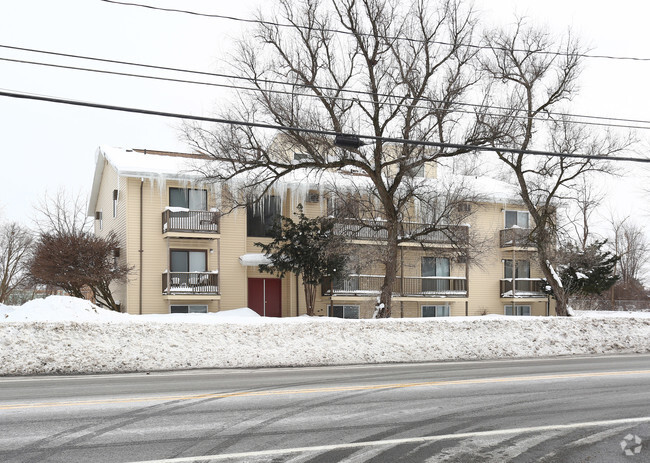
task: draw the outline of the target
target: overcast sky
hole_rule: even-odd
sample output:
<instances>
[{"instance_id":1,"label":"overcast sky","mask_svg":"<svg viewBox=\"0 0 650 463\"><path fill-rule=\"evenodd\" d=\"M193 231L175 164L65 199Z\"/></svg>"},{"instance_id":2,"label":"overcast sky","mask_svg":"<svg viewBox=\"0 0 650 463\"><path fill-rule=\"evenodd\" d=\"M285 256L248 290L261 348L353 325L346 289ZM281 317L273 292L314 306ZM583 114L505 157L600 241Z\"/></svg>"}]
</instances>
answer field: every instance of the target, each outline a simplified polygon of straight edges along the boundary
<instances>
[{"instance_id":1,"label":"overcast sky","mask_svg":"<svg viewBox=\"0 0 650 463\"><path fill-rule=\"evenodd\" d=\"M231 41L243 33L242 23L105 3L99 0L22 0L0 2L0 44L212 72L225 69L224 63ZM33 205L46 191L55 192L61 185L70 191L88 192L92 181L95 150L101 144L125 147L180 151L188 149L179 140L178 122L174 120L0 97L0 219L29 223ZM571 28L595 54L650 58L648 21L650 2L638 0L603 1L569 0L477 0L475 4L481 15L482 24L511 23L515 14L522 15L560 35ZM213 115L223 96L215 88L54 69L0 61L0 89L116 105L208 116ZM646 120L650 119L649 61L632 61L587 59L581 81L581 93L573 103L572 112L576 113ZM253 0L224 1L202 0L141 0L159 6L250 18L256 6L272 4ZM647 183L648 175L637 165L632 165L628 176L618 181L612 191L626 201L614 201L619 214L626 215L631 211L645 220L650 209L639 190L633 185ZM134 70L15 51L0 48L0 57L109 68L113 70ZM639 130L638 135L647 154L649 130Z\"/></svg>"}]
</instances>

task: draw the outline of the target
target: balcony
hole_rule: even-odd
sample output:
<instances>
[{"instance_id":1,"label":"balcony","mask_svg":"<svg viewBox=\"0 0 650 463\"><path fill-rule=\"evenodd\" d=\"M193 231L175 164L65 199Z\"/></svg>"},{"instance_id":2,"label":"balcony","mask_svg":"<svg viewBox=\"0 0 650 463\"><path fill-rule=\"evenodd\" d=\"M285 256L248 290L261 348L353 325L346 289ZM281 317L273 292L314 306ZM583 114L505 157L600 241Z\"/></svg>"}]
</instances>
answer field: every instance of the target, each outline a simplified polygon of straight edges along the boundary
<instances>
[{"instance_id":1,"label":"balcony","mask_svg":"<svg viewBox=\"0 0 650 463\"><path fill-rule=\"evenodd\" d=\"M393 288L393 296L447 297L467 297L467 280L462 277L402 277L398 276ZM321 287L323 296L338 296L342 295L359 296L379 295L384 278L384 275L351 275L346 278L332 282L329 278L322 280Z\"/></svg>"},{"instance_id":2,"label":"balcony","mask_svg":"<svg viewBox=\"0 0 650 463\"><path fill-rule=\"evenodd\" d=\"M525 247L534 247L534 245L531 241L529 237L532 230L531 229L517 228L511 228L500 230L500 248Z\"/></svg>"},{"instance_id":3,"label":"balcony","mask_svg":"<svg viewBox=\"0 0 650 463\"><path fill-rule=\"evenodd\" d=\"M378 241L387 239L387 230L384 228L386 221L371 221L361 224L355 220L343 219L339 219L334 226L334 233L353 240L369 240ZM444 231L433 231L416 237L415 241L427 243L443 244L468 243L469 231L467 226L451 225ZM404 222L400 224L399 236L403 237L407 237L415 235L430 226L422 223L410 222Z\"/></svg>"},{"instance_id":4,"label":"balcony","mask_svg":"<svg viewBox=\"0 0 650 463\"><path fill-rule=\"evenodd\" d=\"M219 295L218 277L218 273L214 272L167 272L162 274L162 291L163 295Z\"/></svg>"},{"instance_id":5,"label":"balcony","mask_svg":"<svg viewBox=\"0 0 650 463\"><path fill-rule=\"evenodd\" d=\"M513 296L513 283L512 279L502 279L500 282L500 293L503 298L519 297L523 298L528 297L546 297L544 290L547 284L546 280L538 278L517 278L515 281L515 290Z\"/></svg>"},{"instance_id":6,"label":"balcony","mask_svg":"<svg viewBox=\"0 0 650 463\"><path fill-rule=\"evenodd\" d=\"M183 208L168 208L162 212L162 233L175 232L202 233L208 233L215 234L219 233L219 219L220 217L218 212L201 210L191 210Z\"/></svg>"}]
</instances>

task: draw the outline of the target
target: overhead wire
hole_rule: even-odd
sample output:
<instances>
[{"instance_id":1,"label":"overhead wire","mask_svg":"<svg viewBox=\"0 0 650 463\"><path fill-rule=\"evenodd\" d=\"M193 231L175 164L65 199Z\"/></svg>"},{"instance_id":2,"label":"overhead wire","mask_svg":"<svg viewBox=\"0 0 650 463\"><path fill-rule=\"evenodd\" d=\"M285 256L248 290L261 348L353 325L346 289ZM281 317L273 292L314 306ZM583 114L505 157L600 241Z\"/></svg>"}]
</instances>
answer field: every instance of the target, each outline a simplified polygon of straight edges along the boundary
<instances>
[{"instance_id":1,"label":"overhead wire","mask_svg":"<svg viewBox=\"0 0 650 463\"><path fill-rule=\"evenodd\" d=\"M161 11L179 13L202 17L221 19L239 22L259 24L280 27L309 30L310 26L303 26L296 24L290 24L258 19L241 18L233 16L217 14L204 13L188 10L162 7L138 3L113 0L99 0L103 2L125 6L129 6ZM634 61L645 62L650 62L650 58L642 57L621 56L584 53L571 53L555 51L548 51L540 50L535 53L553 56L566 56L601 59ZM471 44L457 44L441 41L430 40L428 43L434 43L439 45L455 47L462 46L468 48L480 50L490 50L496 48L483 45ZM399 36L387 36L386 40L400 40L414 42L425 43L425 40ZM351 35L350 31L338 29L324 28L323 32ZM522 52L529 52L529 50L519 49L509 50L509 51ZM374 34L359 34L362 35L372 37Z\"/></svg>"},{"instance_id":2,"label":"overhead wire","mask_svg":"<svg viewBox=\"0 0 650 463\"><path fill-rule=\"evenodd\" d=\"M589 160L622 161L644 163L650 163L650 158L643 158L624 156L617 156L595 155L576 153L563 153L538 150L475 145L417 140L361 134L340 133L335 131L284 126L283 125L257 122L241 121L231 119L202 116L112 105L30 94L1 90L0 96L11 98L30 100L107 110L203 122L207 122L284 131L289 132L315 134L334 137L342 135L370 141L442 148L459 149L469 151L487 151L503 153L582 159Z\"/></svg>"},{"instance_id":3,"label":"overhead wire","mask_svg":"<svg viewBox=\"0 0 650 463\"><path fill-rule=\"evenodd\" d=\"M0 48L57 56L115 64L200 75L237 80L244 80L248 82L280 85L285 86L310 88L308 84L298 82L292 83L278 80L246 77L232 74L211 72L134 62L58 52L47 50L29 48L0 44ZM585 119L606 120L620 122L650 124L650 120L645 120L625 118L568 113L552 111L546 111L545 114L565 117ZM519 112L525 112L525 109L507 107L495 105L483 105L465 102L455 102L456 105L461 106ZM344 89L319 85L317 89L328 91L339 91L345 93L372 96L371 92L362 90ZM404 96L379 92L376 96L400 99ZM441 100L427 98L427 102L442 103Z\"/></svg>"},{"instance_id":4,"label":"overhead wire","mask_svg":"<svg viewBox=\"0 0 650 463\"><path fill-rule=\"evenodd\" d=\"M71 70L154 80L216 87L247 91L313 98L322 98L321 96L311 93L300 93L275 89L252 87L247 87L230 84L165 77L99 69L10 58L0 57L0 61L57 68ZM650 128L650 121L632 120L641 123L649 124L648 126L638 125L615 124L600 122L593 122L574 120L566 121L573 124L618 128L646 130ZM471 114L476 114L476 112L457 108L435 108L405 103L395 103L385 102L384 104L395 106L401 106L420 109ZM325 95L328 100L374 104L374 100L364 100L357 98L349 98L338 96ZM503 117L511 119L529 119L529 116L514 114L482 113L487 116ZM537 116L532 119L544 121L549 121L552 115L556 115L572 117L584 117L579 115L545 112L546 119ZM512 109L503 107L484 106L460 102L459 106L471 106L482 110L486 108L512 111ZM137 66L138 64L114 60L105 60L101 58L88 57L87 59L98 61ZM143 67L172 70L182 72L194 72L181 69L150 65L142 65ZM80 55L71 55L51 52L46 53L83 59L87 58ZM607 118L600 116L583 116L605 120L627 120L619 118ZM224 77L228 75L199 72L203 74ZM423 98L423 101L428 101L432 103L441 103L441 101ZM19 47L15 47L0 45L0 48L22 49ZM256 82L255 79L241 78L251 82ZM310 88L306 86L298 84L297 86ZM321 90L328 87L317 87ZM367 94L367 92L359 92L359 94ZM32 49L24 49L30 51L36 51Z\"/></svg>"}]
</instances>

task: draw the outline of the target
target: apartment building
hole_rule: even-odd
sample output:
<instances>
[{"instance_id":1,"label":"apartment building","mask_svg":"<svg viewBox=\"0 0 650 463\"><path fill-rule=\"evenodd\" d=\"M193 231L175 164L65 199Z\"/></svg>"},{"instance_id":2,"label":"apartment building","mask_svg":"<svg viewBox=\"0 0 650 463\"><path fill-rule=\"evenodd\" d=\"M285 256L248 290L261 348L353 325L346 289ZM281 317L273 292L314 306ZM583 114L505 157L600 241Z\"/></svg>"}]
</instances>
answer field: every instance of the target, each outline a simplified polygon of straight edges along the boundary
<instances>
[{"instance_id":1,"label":"apartment building","mask_svg":"<svg viewBox=\"0 0 650 463\"><path fill-rule=\"evenodd\" d=\"M294 275L282 278L258 272L258 264L265 260L255 242L267 242L270 225L278 215L291 216L299 202L309 216L331 214L335 204L314 185L308 183L273 191L258 206L223 213L224 185L204 182L200 169L208 161L204 156L156 151L101 147L97 151L94 178L88 212L95 220L95 232L100 235L116 232L122 246L115 253L115 259L133 268L127 283L115 286L114 293L124 312L135 314L211 312L248 307L265 316L285 317L305 314L304 294L300 279ZM488 193L484 202L466 206L473 208L466 224L456 226L455 236L478 237L485 243L478 254L469 259L458 254L446 234L435 232L421 236L418 241L400 245L397 281L393 293L393 317L456 316L494 314L543 316L553 312L552 302L543 292L545 284L535 258L535 250L526 240L531 223L528 212L517 202L513 187L491 179L475 178L474 184ZM367 318L372 316L383 277L383 266L372 258L373 249L381 248L382 232L347 221L343 216L336 225L336 232L346 236L352 258L348 276L338 281L323 281L317 297L315 311L317 315L350 318ZM422 224L409 222L401 224L405 234L417 230ZM420 175L436 177L434 166L427 166Z\"/></svg>"}]
</instances>

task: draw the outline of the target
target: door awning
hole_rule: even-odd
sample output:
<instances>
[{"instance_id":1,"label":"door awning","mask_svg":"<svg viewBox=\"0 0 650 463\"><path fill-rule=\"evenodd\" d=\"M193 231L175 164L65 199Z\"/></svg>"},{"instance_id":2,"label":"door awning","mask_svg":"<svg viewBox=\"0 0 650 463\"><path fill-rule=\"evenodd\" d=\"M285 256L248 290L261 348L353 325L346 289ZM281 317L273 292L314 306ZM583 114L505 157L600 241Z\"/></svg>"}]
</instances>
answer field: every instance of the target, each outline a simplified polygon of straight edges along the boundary
<instances>
[{"instance_id":1,"label":"door awning","mask_svg":"<svg viewBox=\"0 0 650 463\"><path fill-rule=\"evenodd\" d=\"M261 253L248 253L239 257L239 260L242 266L257 266L261 264L270 264L271 262L269 258L265 254Z\"/></svg>"}]
</instances>

